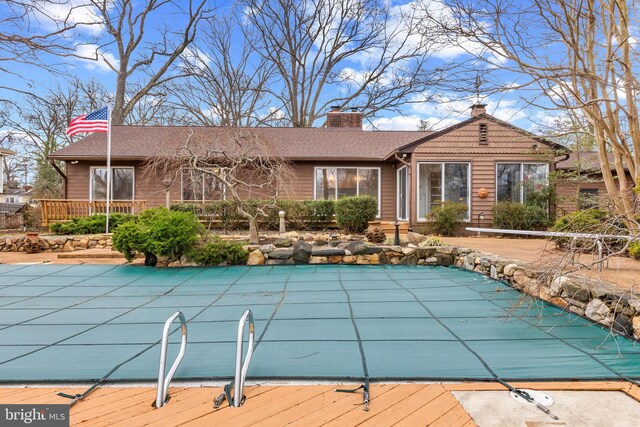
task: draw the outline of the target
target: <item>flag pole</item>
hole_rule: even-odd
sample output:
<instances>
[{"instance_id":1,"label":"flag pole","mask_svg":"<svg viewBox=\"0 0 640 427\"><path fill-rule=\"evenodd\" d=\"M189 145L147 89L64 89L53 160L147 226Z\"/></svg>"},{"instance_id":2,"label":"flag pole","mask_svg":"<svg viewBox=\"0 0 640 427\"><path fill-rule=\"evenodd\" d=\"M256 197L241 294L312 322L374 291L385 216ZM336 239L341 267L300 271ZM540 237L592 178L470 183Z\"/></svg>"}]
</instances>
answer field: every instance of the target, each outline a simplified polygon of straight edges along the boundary
<instances>
[{"instance_id":1,"label":"flag pole","mask_svg":"<svg viewBox=\"0 0 640 427\"><path fill-rule=\"evenodd\" d=\"M108 128L107 126L107 174L106 181L107 179L106 187L107 185L106 194L106 233L109 234L109 222L110 210L111 188L111 108L107 105Z\"/></svg>"}]
</instances>

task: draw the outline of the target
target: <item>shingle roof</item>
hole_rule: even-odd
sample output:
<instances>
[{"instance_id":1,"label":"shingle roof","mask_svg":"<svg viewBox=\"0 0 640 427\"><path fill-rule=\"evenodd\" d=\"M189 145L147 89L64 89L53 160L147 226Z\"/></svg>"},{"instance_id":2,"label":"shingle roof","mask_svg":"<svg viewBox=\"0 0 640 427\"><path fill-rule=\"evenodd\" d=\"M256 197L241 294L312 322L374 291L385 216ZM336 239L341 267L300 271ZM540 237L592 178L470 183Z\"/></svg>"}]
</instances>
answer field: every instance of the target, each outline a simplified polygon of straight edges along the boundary
<instances>
[{"instance_id":1,"label":"shingle roof","mask_svg":"<svg viewBox=\"0 0 640 427\"><path fill-rule=\"evenodd\" d=\"M244 131L249 131L270 142L274 150L273 154L292 160L324 160L340 159L361 160L381 160L396 149L430 134L432 132L410 131L364 131L357 129L298 128L238 128ZM185 142L190 132L194 132L203 138L222 138L230 129L219 127L143 126L112 126L112 159L129 160L142 160L176 148ZM51 154L49 158L61 160L104 159L106 155L106 134L99 133L90 135Z\"/></svg>"},{"instance_id":2,"label":"shingle roof","mask_svg":"<svg viewBox=\"0 0 640 427\"><path fill-rule=\"evenodd\" d=\"M598 152L594 151L587 151L583 152L571 152L568 158L557 163L556 168L560 170L580 170L584 172L597 172L601 171L600 160L599 162ZM612 153L608 153L608 159L612 166L614 161ZM625 169L628 169L625 164Z\"/></svg>"},{"instance_id":3,"label":"shingle roof","mask_svg":"<svg viewBox=\"0 0 640 427\"><path fill-rule=\"evenodd\" d=\"M19 212L24 208L25 204L7 203L0 203L0 212L5 213L14 214Z\"/></svg>"}]
</instances>

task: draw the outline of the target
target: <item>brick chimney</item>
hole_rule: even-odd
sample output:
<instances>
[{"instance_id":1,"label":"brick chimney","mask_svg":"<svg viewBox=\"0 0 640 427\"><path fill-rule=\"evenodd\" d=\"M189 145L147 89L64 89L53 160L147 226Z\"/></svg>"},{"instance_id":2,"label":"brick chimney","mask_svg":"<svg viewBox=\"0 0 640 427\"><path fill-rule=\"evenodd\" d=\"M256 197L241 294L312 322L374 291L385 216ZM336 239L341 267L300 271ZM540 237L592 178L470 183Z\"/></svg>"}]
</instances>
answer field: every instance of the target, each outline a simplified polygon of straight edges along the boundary
<instances>
[{"instance_id":1,"label":"brick chimney","mask_svg":"<svg viewBox=\"0 0 640 427\"><path fill-rule=\"evenodd\" d=\"M341 106L332 106L331 111L327 113L327 121L326 127L329 129L358 129L362 130L362 113L356 108L351 108L351 111L341 111Z\"/></svg>"},{"instance_id":2,"label":"brick chimney","mask_svg":"<svg viewBox=\"0 0 640 427\"><path fill-rule=\"evenodd\" d=\"M472 117L475 117L479 115L487 113L486 112L486 104L476 103L471 106L471 113Z\"/></svg>"}]
</instances>

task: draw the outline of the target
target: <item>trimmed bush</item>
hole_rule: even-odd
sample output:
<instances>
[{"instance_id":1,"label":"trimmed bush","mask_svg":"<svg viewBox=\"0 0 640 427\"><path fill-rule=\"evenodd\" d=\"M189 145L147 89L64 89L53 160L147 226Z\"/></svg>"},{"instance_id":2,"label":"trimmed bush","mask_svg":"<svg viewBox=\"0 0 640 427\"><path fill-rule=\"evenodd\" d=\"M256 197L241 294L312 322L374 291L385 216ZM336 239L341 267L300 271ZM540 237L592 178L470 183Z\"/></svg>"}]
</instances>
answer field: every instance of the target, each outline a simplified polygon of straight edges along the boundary
<instances>
[{"instance_id":1,"label":"trimmed bush","mask_svg":"<svg viewBox=\"0 0 640 427\"><path fill-rule=\"evenodd\" d=\"M71 221L65 222L54 223L49 226L52 233L63 235L92 234L96 234L105 233L106 229L106 214L96 214L86 217L80 217L72 218ZM115 232L121 225L135 220L135 216L127 214L117 213L109 215L110 232Z\"/></svg>"},{"instance_id":2,"label":"trimmed bush","mask_svg":"<svg viewBox=\"0 0 640 427\"><path fill-rule=\"evenodd\" d=\"M432 222L431 227L435 233L445 236L452 236L457 228L461 225L467 213L468 209L466 204L458 203L449 201L445 201L432 209L427 218Z\"/></svg>"},{"instance_id":3,"label":"trimmed bush","mask_svg":"<svg viewBox=\"0 0 640 427\"><path fill-rule=\"evenodd\" d=\"M130 262L136 252L145 254L149 264L156 265L152 260L160 256L167 257L171 260L178 259L196 244L204 229L193 214L186 212L170 211L165 208L156 208L147 210L140 214L136 221L130 221L118 227L113 236L113 242L114 248L121 252Z\"/></svg>"},{"instance_id":4,"label":"trimmed bush","mask_svg":"<svg viewBox=\"0 0 640 427\"><path fill-rule=\"evenodd\" d=\"M359 196L355 197L347 197L339 199L335 204L336 223L347 233L362 233L368 226L368 222L373 220L376 216L378 208L378 202L373 196Z\"/></svg>"},{"instance_id":5,"label":"trimmed bush","mask_svg":"<svg viewBox=\"0 0 640 427\"><path fill-rule=\"evenodd\" d=\"M304 224L303 228L307 228L311 230L319 230L326 229L333 221L335 213L335 202L332 200L306 200L301 203L305 206L304 217Z\"/></svg>"},{"instance_id":6,"label":"trimmed bush","mask_svg":"<svg viewBox=\"0 0 640 427\"><path fill-rule=\"evenodd\" d=\"M562 232L589 233L595 233L602 232L603 225L603 221L606 217L605 213L597 209L589 209L585 210L577 211L558 218L552 228L553 231Z\"/></svg>"},{"instance_id":7,"label":"trimmed bush","mask_svg":"<svg viewBox=\"0 0 640 427\"><path fill-rule=\"evenodd\" d=\"M496 204L492 209L493 224L495 228L503 229L522 230L546 229L549 224L549 214L547 208L539 204L525 204L503 201Z\"/></svg>"},{"instance_id":8,"label":"trimmed bush","mask_svg":"<svg viewBox=\"0 0 640 427\"><path fill-rule=\"evenodd\" d=\"M216 236L214 236L196 246L187 253L187 258L198 265L206 266L217 265L223 263L230 265L243 264L249 254L240 243L226 241Z\"/></svg>"},{"instance_id":9,"label":"trimmed bush","mask_svg":"<svg viewBox=\"0 0 640 427\"><path fill-rule=\"evenodd\" d=\"M636 242L633 242L629 245L627 250L630 257L640 260L640 242L638 241L634 241Z\"/></svg>"},{"instance_id":10,"label":"trimmed bush","mask_svg":"<svg viewBox=\"0 0 640 427\"><path fill-rule=\"evenodd\" d=\"M333 221L335 201L329 200L300 200L282 199L276 201L275 207L267 210L267 217L258 219L261 227L272 230L279 230L279 211L284 210L286 214L287 227L291 229L304 229L315 230L324 229ZM216 221L216 228L227 230L247 229L248 225L247 220L238 214L237 208L238 204L234 201L221 200L203 204L189 203L179 203L171 205L171 210L183 212L190 212L202 219ZM263 207L267 203L262 200L247 200L242 203L249 211L254 211L258 207Z\"/></svg>"}]
</instances>

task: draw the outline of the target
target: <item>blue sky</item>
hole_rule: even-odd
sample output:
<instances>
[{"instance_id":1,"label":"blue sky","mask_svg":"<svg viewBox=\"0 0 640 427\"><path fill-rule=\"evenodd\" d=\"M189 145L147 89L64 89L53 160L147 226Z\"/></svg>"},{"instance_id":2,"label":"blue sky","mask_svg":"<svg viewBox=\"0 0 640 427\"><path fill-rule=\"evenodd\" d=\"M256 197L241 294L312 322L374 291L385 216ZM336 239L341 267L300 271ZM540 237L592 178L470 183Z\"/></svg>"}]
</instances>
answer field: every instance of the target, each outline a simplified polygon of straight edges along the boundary
<instances>
[{"instance_id":1,"label":"blue sky","mask_svg":"<svg viewBox=\"0 0 640 427\"><path fill-rule=\"evenodd\" d=\"M408 104L402 108L402 114L386 113L379 117L371 120L371 124L378 129L415 130L421 119L426 120L437 129L463 120L469 116L469 107L476 98L474 93L461 94L442 91L437 94L438 102L428 103ZM499 118L533 131L550 120L549 114L541 109L525 109L521 91L508 90L500 94L487 96L482 92L482 101L488 104L488 112ZM104 46L100 51L102 57L97 61L93 61L76 58L63 58L43 57L45 62L58 64L58 68L66 74L85 80L93 78L100 81L109 89L114 89L115 74L109 68L104 59L117 63L113 53L113 46ZM65 84L64 78L37 67L24 65L13 65L12 69L17 75L4 77L4 84L23 90L31 90L37 93L45 93L48 88ZM77 53L90 56L104 34L104 29L99 25L84 26L75 34L76 40L83 40L84 44L77 46ZM470 59L469 55L459 47L449 46L441 49L435 56L434 61L452 61ZM164 26L174 27L182 22L179 14L172 13L154 16L149 26L153 28ZM508 87L518 81L518 76L507 72L497 72L493 70L492 78ZM76 8L70 16L72 20L84 22L96 20L90 9ZM217 3L216 13L222 14L229 13L230 2ZM54 16L64 16L69 10L61 7L50 11ZM355 60L344 65L358 73L360 65ZM392 5L399 8L411 6L411 2L401 1L393 1ZM34 25L40 25L42 30L47 30L46 19ZM472 51L474 46L467 46ZM0 13L4 12L0 5Z\"/></svg>"}]
</instances>

